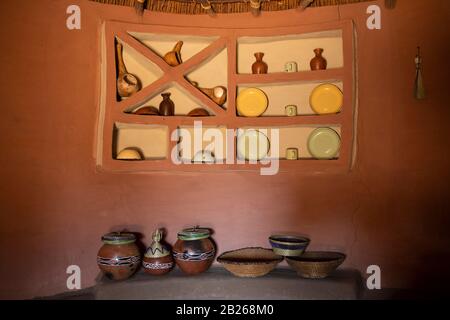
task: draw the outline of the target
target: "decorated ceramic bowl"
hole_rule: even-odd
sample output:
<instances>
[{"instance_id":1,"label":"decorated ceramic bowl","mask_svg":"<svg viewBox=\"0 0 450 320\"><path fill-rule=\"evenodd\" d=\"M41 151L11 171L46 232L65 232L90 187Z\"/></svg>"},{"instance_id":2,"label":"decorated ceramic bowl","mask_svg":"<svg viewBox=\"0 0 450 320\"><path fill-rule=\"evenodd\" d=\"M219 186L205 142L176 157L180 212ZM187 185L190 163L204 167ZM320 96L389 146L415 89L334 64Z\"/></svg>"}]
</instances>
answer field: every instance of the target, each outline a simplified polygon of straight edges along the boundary
<instances>
[{"instance_id":1,"label":"decorated ceramic bowl","mask_svg":"<svg viewBox=\"0 0 450 320\"><path fill-rule=\"evenodd\" d=\"M278 255L285 256L285 257L298 256L302 255L305 250L311 241L308 238L296 236L286 235L273 235L269 237L269 241L271 245L274 252Z\"/></svg>"}]
</instances>

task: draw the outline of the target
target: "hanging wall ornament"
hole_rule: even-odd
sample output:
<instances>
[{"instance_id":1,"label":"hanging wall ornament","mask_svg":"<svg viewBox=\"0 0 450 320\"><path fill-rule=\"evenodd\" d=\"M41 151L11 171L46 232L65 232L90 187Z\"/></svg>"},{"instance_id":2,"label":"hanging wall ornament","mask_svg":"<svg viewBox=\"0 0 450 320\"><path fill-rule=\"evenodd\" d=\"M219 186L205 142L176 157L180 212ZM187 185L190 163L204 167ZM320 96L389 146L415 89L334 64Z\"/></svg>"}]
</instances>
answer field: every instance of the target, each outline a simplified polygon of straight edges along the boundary
<instances>
[{"instance_id":1,"label":"hanging wall ornament","mask_svg":"<svg viewBox=\"0 0 450 320\"><path fill-rule=\"evenodd\" d=\"M209 16L213 17L215 16L215 12L214 9L211 4L209 0L201 0L201 3L200 3L203 10L207 11L207 12Z\"/></svg>"},{"instance_id":2,"label":"hanging wall ornament","mask_svg":"<svg viewBox=\"0 0 450 320\"><path fill-rule=\"evenodd\" d=\"M415 59L416 69L416 75L415 82L414 95L417 100L422 100L426 98L425 90L423 82L422 69L422 59L420 51L420 47L418 47L417 50L417 54Z\"/></svg>"},{"instance_id":3,"label":"hanging wall ornament","mask_svg":"<svg viewBox=\"0 0 450 320\"><path fill-rule=\"evenodd\" d=\"M146 0L135 0L134 5L135 8L138 15L142 16L144 12L144 9Z\"/></svg>"},{"instance_id":4,"label":"hanging wall ornament","mask_svg":"<svg viewBox=\"0 0 450 320\"><path fill-rule=\"evenodd\" d=\"M250 7L251 11L254 16L258 16L260 14L261 10L261 1L263 0L250 0Z\"/></svg>"}]
</instances>

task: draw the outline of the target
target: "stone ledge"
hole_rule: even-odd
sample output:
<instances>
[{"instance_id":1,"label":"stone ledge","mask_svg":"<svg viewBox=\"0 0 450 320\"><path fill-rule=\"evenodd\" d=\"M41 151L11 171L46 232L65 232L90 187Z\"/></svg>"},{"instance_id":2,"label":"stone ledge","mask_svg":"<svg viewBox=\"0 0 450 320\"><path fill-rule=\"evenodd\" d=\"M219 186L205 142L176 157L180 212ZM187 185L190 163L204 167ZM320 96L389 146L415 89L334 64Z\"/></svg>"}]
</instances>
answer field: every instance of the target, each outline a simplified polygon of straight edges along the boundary
<instances>
[{"instance_id":1,"label":"stone ledge","mask_svg":"<svg viewBox=\"0 0 450 320\"><path fill-rule=\"evenodd\" d=\"M269 300L328 300L332 299L351 300L360 298L361 288L361 276L358 271L349 269L338 269L329 278L318 280L302 279L293 270L286 268L277 268L266 276L258 278L237 278L221 267L213 267L204 273L194 276L187 276L177 269L164 276L153 276L145 274L142 270L128 280L118 282L110 280L105 277L99 277L94 290L94 298L101 300L107 299L120 300L128 299L161 300L224 299L241 300L246 299Z\"/></svg>"}]
</instances>

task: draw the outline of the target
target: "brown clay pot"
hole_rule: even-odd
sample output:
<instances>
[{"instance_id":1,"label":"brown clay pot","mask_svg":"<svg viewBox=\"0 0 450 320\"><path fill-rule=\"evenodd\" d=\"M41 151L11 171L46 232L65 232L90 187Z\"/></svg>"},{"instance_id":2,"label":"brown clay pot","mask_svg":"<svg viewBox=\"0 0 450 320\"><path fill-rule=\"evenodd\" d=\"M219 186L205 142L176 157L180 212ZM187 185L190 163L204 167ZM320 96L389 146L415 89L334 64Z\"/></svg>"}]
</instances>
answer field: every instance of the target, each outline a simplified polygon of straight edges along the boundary
<instances>
[{"instance_id":1,"label":"brown clay pot","mask_svg":"<svg viewBox=\"0 0 450 320\"><path fill-rule=\"evenodd\" d=\"M117 85L118 95L121 97L128 97L140 90L140 85L139 81L135 75L128 73L123 59L123 47L121 43L117 43L116 46L117 52L118 74L117 81Z\"/></svg>"},{"instance_id":2,"label":"brown clay pot","mask_svg":"<svg viewBox=\"0 0 450 320\"><path fill-rule=\"evenodd\" d=\"M214 259L215 253L215 246L209 238L210 234L210 229L197 228L186 229L178 233L178 239L173 248L173 256L178 267L185 273L189 275L195 275L206 271L211 265Z\"/></svg>"},{"instance_id":3,"label":"brown clay pot","mask_svg":"<svg viewBox=\"0 0 450 320\"><path fill-rule=\"evenodd\" d=\"M164 55L164 60L171 66L176 66L182 63L181 53L181 49L183 44L183 41L178 41L175 45L173 49Z\"/></svg>"},{"instance_id":4,"label":"brown clay pot","mask_svg":"<svg viewBox=\"0 0 450 320\"><path fill-rule=\"evenodd\" d=\"M327 67L327 61L322 55L322 54L324 50L321 48L316 48L315 50L314 48L315 57L311 60L310 65L312 71L321 70L325 70Z\"/></svg>"},{"instance_id":5,"label":"brown clay pot","mask_svg":"<svg viewBox=\"0 0 450 320\"><path fill-rule=\"evenodd\" d=\"M163 97L163 101L160 103L159 108L159 114L163 116L174 116L175 112L175 107L174 103L170 98L171 93L162 93L161 96Z\"/></svg>"},{"instance_id":6,"label":"brown clay pot","mask_svg":"<svg viewBox=\"0 0 450 320\"><path fill-rule=\"evenodd\" d=\"M162 235L162 230L158 229L153 233L152 237L153 241L151 245L147 249L143 259L143 263L144 271L149 274L154 275L162 275L167 273L171 271L174 265L173 257L169 248L161 243Z\"/></svg>"},{"instance_id":7,"label":"brown clay pot","mask_svg":"<svg viewBox=\"0 0 450 320\"><path fill-rule=\"evenodd\" d=\"M141 115L159 115L159 110L156 108L152 106L145 106L133 112L134 114Z\"/></svg>"},{"instance_id":8,"label":"brown clay pot","mask_svg":"<svg viewBox=\"0 0 450 320\"><path fill-rule=\"evenodd\" d=\"M202 108L196 108L192 110L187 114L187 115L191 117L196 117L209 116L209 112L206 110Z\"/></svg>"},{"instance_id":9,"label":"brown clay pot","mask_svg":"<svg viewBox=\"0 0 450 320\"><path fill-rule=\"evenodd\" d=\"M114 232L105 235L102 237L103 245L98 252L97 257L97 263L100 269L105 275L107 277L114 280L125 280L132 276L136 271L141 261L140 251L135 243L136 239L135 235L131 233L126 233Z\"/></svg>"},{"instance_id":10,"label":"brown clay pot","mask_svg":"<svg viewBox=\"0 0 450 320\"><path fill-rule=\"evenodd\" d=\"M264 55L264 53L260 52L258 52L254 54L256 59L252 66L252 73L255 74L266 74L268 71L268 65L262 60Z\"/></svg>"}]
</instances>

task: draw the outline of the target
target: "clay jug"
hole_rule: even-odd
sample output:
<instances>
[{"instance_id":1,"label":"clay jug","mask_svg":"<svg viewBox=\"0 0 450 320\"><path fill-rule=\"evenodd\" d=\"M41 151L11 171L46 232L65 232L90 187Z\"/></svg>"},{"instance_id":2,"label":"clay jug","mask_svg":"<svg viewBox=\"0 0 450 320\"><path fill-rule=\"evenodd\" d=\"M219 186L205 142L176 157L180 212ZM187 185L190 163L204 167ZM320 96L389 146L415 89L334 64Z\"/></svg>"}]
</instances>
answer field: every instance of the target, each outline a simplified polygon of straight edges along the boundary
<instances>
[{"instance_id":1,"label":"clay jug","mask_svg":"<svg viewBox=\"0 0 450 320\"><path fill-rule=\"evenodd\" d=\"M268 65L262 60L264 55L264 53L260 52L258 52L254 54L256 59L252 66L252 73L255 74L266 74L268 71Z\"/></svg>"},{"instance_id":2,"label":"clay jug","mask_svg":"<svg viewBox=\"0 0 450 320\"><path fill-rule=\"evenodd\" d=\"M322 54L324 50L321 48L316 48L315 50L314 48L315 57L311 60L310 64L311 70L315 71L316 70L325 70L327 67L327 61L322 55Z\"/></svg>"},{"instance_id":3,"label":"clay jug","mask_svg":"<svg viewBox=\"0 0 450 320\"><path fill-rule=\"evenodd\" d=\"M163 101L160 103L159 108L159 114L163 116L173 116L175 113L175 107L174 103L170 98L171 93L162 93L161 96L163 97Z\"/></svg>"},{"instance_id":4,"label":"clay jug","mask_svg":"<svg viewBox=\"0 0 450 320\"><path fill-rule=\"evenodd\" d=\"M183 41L178 41L174 47L173 50L165 54L164 59L170 66L176 66L182 63L181 53L181 49L183 44Z\"/></svg>"},{"instance_id":5,"label":"clay jug","mask_svg":"<svg viewBox=\"0 0 450 320\"><path fill-rule=\"evenodd\" d=\"M227 90L226 88L222 86L218 86L211 88L205 88L199 87L198 83L196 82L191 81L191 84L196 87L206 95L218 105L221 106L226 102L227 96Z\"/></svg>"},{"instance_id":6,"label":"clay jug","mask_svg":"<svg viewBox=\"0 0 450 320\"><path fill-rule=\"evenodd\" d=\"M116 47L117 51L118 74L117 81L117 85L118 95L123 98L124 97L128 97L140 90L140 85L139 81L135 75L128 73L123 59L123 47L121 43L117 43Z\"/></svg>"},{"instance_id":7,"label":"clay jug","mask_svg":"<svg viewBox=\"0 0 450 320\"><path fill-rule=\"evenodd\" d=\"M152 242L150 246L146 251L143 259L143 263L144 271L149 274L156 275L162 275L167 273L173 268L174 264L170 249L161 242L163 234L163 230L157 229L152 236Z\"/></svg>"}]
</instances>

